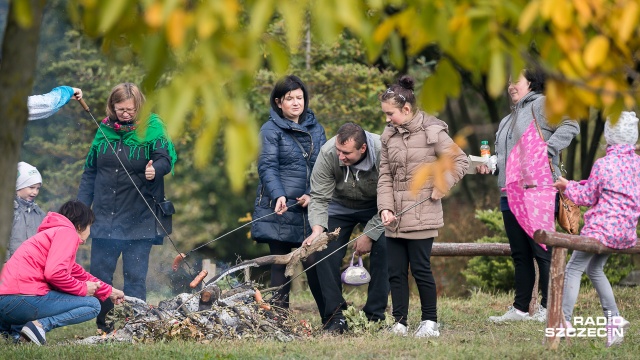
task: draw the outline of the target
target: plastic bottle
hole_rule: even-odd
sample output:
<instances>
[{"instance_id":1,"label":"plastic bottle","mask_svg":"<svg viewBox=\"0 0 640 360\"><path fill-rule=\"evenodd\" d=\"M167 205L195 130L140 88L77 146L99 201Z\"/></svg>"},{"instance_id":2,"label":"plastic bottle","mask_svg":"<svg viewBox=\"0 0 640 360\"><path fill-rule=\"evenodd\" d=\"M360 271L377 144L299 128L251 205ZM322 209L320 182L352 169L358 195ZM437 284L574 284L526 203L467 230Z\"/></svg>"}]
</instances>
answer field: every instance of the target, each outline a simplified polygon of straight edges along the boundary
<instances>
[{"instance_id":1,"label":"plastic bottle","mask_svg":"<svg viewBox=\"0 0 640 360\"><path fill-rule=\"evenodd\" d=\"M481 157L489 158L491 156L490 147L487 140L483 140L482 142L481 140L480 153Z\"/></svg>"}]
</instances>

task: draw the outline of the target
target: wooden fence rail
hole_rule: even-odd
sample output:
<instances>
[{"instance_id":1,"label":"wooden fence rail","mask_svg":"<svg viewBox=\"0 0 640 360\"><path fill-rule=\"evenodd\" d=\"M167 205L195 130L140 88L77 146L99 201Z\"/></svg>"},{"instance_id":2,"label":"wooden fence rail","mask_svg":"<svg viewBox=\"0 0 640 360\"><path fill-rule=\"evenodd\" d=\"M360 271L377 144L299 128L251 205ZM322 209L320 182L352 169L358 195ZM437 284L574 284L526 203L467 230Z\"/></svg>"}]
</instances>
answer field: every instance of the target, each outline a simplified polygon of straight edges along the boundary
<instances>
[{"instance_id":1,"label":"wooden fence rail","mask_svg":"<svg viewBox=\"0 0 640 360\"><path fill-rule=\"evenodd\" d=\"M640 245L627 249L621 250L617 250L604 246L597 239L576 235L572 235L541 230L537 230L534 234L534 240L538 243L552 246L552 254L548 294L547 319L547 328L551 328L556 329L564 327L564 316L562 312L562 302L564 283L564 279L566 263L567 249L576 250L598 254L619 253L629 254L640 253ZM560 338L555 336L556 332L554 331L553 336L544 338L549 348L554 350L558 348Z\"/></svg>"},{"instance_id":2,"label":"wooden fence rail","mask_svg":"<svg viewBox=\"0 0 640 360\"><path fill-rule=\"evenodd\" d=\"M505 243L439 243L437 242L433 244L431 256L510 256L511 253L509 244ZM202 264L203 270L207 270L208 274L203 282L203 286L216 276L216 265L209 259L205 259ZM245 278L250 278L250 267L245 269ZM293 283L293 288L299 287L302 285ZM266 256L258 259L270 258L270 256ZM532 301L532 305L536 298L535 295ZM537 287L533 294L537 294ZM301 266L299 271L302 271Z\"/></svg>"},{"instance_id":3,"label":"wooden fence rail","mask_svg":"<svg viewBox=\"0 0 640 360\"><path fill-rule=\"evenodd\" d=\"M511 255L509 244L505 243L444 243L434 242L432 249L431 256L507 256Z\"/></svg>"}]
</instances>

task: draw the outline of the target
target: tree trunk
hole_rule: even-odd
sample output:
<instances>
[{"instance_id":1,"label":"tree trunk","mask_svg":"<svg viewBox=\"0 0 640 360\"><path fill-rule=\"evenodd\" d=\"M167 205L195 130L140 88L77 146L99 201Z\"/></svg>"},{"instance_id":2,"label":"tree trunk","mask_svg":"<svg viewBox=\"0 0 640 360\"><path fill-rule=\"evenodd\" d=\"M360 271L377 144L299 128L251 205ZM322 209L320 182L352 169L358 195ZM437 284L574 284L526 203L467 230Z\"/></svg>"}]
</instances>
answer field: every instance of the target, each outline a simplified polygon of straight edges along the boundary
<instances>
[{"instance_id":1,"label":"tree trunk","mask_svg":"<svg viewBox=\"0 0 640 360\"><path fill-rule=\"evenodd\" d=\"M488 112L491 123L499 123L502 118L498 110L498 105L495 99L488 93L487 88L487 76L482 77L481 87L477 88L478 91L481 95L487 107Z\"/></svg>"},{"instance_id":2,"label":"tree trunk","mask_svg":"<svg viewBox=\"0 0 640 360\"><path fill-rule=\"evenodd\" d=\"M306 41L305 52L305 64L306 70L310 70L311 68L311 27L310 20L308 20L307 27L306 36L305 43Z\"/></svg>"},{"instance_id":3,"label":"tree trunk","mask_svg":"<svg viewBox=\"0 0 640 360\"><path fill-rule=\"evenodd\" d=\"M579 144L580 148L580 156L582 160L581 162L580 175L581 179L584 176L586 168L590 169L591 165L588 165L587 157L588 155L589 131L589 122L582 122L579 124L580 130L580 140ZM576 143L575 139L572 143Z\"/></svg>"},{"instance_id":4,"label":"tree trunk","mask_svg":"<svg viewBox=\"0 0 640 360\"><path fill-rule=\"evenodd\" d=\"M450 126L450 134L456 134L460 130L455 120L456 118L453 111L452 106L452 101L449 97L446 101L446 107L445 107L448 119L448 123ZM471 203L475 204L476 202L475 196L473 192L469 186L469 181L462 181L461 183L463 191L465 192L467 198L471 200ZM469 118L464 116L469 115L463 113L463 108L461 105L460 107L463 119L463 123L470 123ZM461 95L458 100L459 104L463 102L464 97L465 96Z\"/></svg>"},{"instance_id":5,"label":"tree trunk","mask_svg":"<svg viewBox=\"0 0 640 360\"><path fill-rule=\"evenodd\" d=\"M563 160L565 168L567 173L562 176L570 180L575 180L575 169L577 149L577 142L573 140L566 149L566 154Z\"/></svg>"},{"instance_id":6,"label":"tree trunk","mask_svg":"<svg viewBox=\"0 0 640 360\"><path fill-rule=\"evenodd\" d=\"M598 111L594 123L591 134L589 134L590 124L592 123L583 120L580 124L580 172L579 177L584 179L588 177L594 164L598 149L600 148L600 140L604 131L605 120L603 117L602 111ZM571 146L575 147L574 143L573 141Z\"/></svg>"},{"instance_id":7,"label":"tree trunk","mask_svg":"<svg viewBox=\"0 0 640 360\"><path fill-rule=\"evenodd\" d=\"M10 1L6 27L2 47L2 58L0 66L0 118L3 122L0 128L0 167L4 170L0 174L0 258L4 259L12 227L13 209L13 199L15 195L15 184L17 172L17 165L24 135L24 130L28 120L27 99L31 92L36 68L37 52L42 15L46 0L30 0L32 19L32 25L28 28L23 28L16 22L15 1Z\"/></svg>"},{"instance_id":8,"label":"tree trunk","mask_svg":"<svg viewBox=\"0 0 640 360\"><path fill-rule=\"evenodd\" d=\"M604 132L605 119L603 117L602 111L598 111L596 119L595 124L592 135L590 141L591 141L588 152L585 157L580 158L583 165L583 169L582 178L586 179L589 175L593 166L597 152L600 146L600 140Z\"/></svg>"}]
</instances>

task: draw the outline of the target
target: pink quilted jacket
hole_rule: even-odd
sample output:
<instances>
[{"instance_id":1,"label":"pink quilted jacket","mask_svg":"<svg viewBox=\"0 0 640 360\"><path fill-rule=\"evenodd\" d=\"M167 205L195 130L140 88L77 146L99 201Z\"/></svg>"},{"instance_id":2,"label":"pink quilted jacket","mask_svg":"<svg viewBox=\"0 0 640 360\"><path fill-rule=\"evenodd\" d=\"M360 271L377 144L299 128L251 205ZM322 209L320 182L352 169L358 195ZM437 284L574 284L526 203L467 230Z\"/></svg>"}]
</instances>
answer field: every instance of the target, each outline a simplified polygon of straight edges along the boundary
<instances>
[{"instance_id":1,"label":"pink quilted jacket","mask_svg":"<svg viewBox=\"0 0 640 360\"><path fill-rule=\"evenodd\" d=\"M595 162L588 180L582 185L574 180L568 183L565 194L570 199L580 206L588 206L592 207L583 215L585 224L581 231L581 235L596 238L604 245L616 249L623 249L635 246L637 241L636 229L640 215L640 157L634 153L634 145L622 145L611 145L607 148L606 155Z\"/></svg>"}]
</instances>

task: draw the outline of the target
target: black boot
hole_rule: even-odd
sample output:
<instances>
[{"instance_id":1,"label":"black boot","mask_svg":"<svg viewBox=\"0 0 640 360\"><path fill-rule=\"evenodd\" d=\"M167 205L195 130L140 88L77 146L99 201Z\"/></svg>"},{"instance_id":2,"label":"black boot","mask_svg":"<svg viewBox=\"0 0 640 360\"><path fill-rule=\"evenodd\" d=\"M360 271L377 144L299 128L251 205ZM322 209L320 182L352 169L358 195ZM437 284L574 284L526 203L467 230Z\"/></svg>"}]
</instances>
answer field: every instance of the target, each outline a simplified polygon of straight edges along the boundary
<instances>
[{"instance_id":1,"label":"black boot","mask_svg":"<svg viewBox=\"0 0 640 360\"><path fill-rule=\"evenodd\" d=\"M348 326L346 320L342 317L333 317L326 325L324 328L325 331L333 333L342 334L348 331Z\"/></svg>"}]
</instances>

